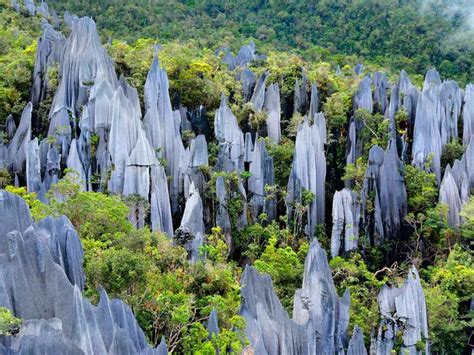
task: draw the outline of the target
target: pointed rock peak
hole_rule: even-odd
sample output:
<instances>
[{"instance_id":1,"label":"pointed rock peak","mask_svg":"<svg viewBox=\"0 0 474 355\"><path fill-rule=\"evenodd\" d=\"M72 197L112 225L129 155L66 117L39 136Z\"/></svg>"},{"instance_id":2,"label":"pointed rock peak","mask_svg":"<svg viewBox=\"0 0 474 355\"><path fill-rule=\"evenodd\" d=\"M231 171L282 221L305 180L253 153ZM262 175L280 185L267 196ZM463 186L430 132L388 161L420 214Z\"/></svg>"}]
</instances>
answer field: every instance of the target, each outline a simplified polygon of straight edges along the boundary
<instances>
[{"instance_id":1,"label":"pointed rock peak","mask_svg":"<svg viewBox=\"0 0 474 355\"><path fill-rule=\"evenodd\" d=\"M210 314L207 326L207 329L209 334L208 336L210 340L214 334L216 337L219 333L218 320L217 312L216 309L213 309Z\"/></svg>"},{"instance_id":2,"label":"pointed rock peak","mask_svg":"<svg viewBox=\"0 0 474 355\"><path fill-rule=\"evenodd\" d=\"M441 80L440 75L436 69L432 68L427 71L424 82L423 90L426 90L431 88L437 86L441 85Z\"/></svg>"},{"instance_id":3,"label":"pointed rock peak","mask_svg":"<svg viewBox=\"0 0 474 355\"><path fill-rule=\"evenodd\" d=\"M145 135L144 129L138 128L138 135L136 144L131 153L128 160L127 165L134 166L150 166L158 164L155 153Z\"/></svg>"},{"instance_id":4,"label":"pointed rock peak","mask_svg":"<svg viewBox=\"0 0 474 355\"><path fill-rule=\"evenodd\" d=\"M164 336L161 339L160 343L156 349L155 350L155 355L168 355L168 351L166 342Z\"/></svg>"},{"instance_id":5,"label":"pointed rock peak","mask_svg":"<svg viewBox=\"0 0 474 355\"><path fill-rule=\"evenodd\" d=\"M367 350L366 350L364 342L364 338L362 330L356 325L353 331L353 334L351 339L350 340L347 352L347 355L367 355Z\"/></svg>"},{"instance_id":6,"label":"pointed rock peak","mask_svg":"<svg viewBox=\"0 0 474 355\"><path fill-rule=\"evenodd\" d=\"M369 164L383 165L382 164L384 159L384 155L385 155L383 150L380 146L376 145L374 145L370 148L369 153Z\"/></svg>"}]
</instances>

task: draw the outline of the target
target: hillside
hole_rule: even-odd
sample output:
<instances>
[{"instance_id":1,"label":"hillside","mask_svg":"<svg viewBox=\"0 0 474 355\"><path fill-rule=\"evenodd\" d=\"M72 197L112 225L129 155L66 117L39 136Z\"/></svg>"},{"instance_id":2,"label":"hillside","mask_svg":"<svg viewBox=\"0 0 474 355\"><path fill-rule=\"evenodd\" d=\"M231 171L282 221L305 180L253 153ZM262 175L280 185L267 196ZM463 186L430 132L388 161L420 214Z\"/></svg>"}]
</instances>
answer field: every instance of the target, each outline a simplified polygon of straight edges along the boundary
<instances>
[{"instance_id":1,"label":"hillside","mask_svg":"<svg viewBox=\"0 0 474 355\"><path fill-rule=\"evenodd\" d=\"M115 2L87 1L21 2L0 0L0 284L0 353L12 354L311 354L469 354L472 350L472 297L474 290L472 247L474 228L474 91L471 61L474 48L470 34L470 2L436 0L414 1L142 1Z\"/></svg>"},{"instance_id":2,"label":"hillside","mask_svg":"<svg viewBox=\"0 0 474 355\"><path fill-rule=\"evenodd\" d=\"M80 16L93 16L104 36L133 41L141 37L157 39L159 43L178 40L195 42L204 47L215 49L221 46L230 46L235 50L250 39L255 39L258 48L276 48L283 51L294 50L306 58L314 60L329 53L359 56L360 60L374 62L398 71L403 69L412 74L423 74L432 67L436 67L442 76L452 78L466 85L473 74L473 56L471 14L474 6L470 0L402 0L334 1L330 0L272 1L265 0L225 1L194 0L190 1L166 0L151 1L133 0L125 4L114 1L89 1L73 2L65 0L55 0L52 4L58 9L71 11Z\"/></svg>"}]
</instances>

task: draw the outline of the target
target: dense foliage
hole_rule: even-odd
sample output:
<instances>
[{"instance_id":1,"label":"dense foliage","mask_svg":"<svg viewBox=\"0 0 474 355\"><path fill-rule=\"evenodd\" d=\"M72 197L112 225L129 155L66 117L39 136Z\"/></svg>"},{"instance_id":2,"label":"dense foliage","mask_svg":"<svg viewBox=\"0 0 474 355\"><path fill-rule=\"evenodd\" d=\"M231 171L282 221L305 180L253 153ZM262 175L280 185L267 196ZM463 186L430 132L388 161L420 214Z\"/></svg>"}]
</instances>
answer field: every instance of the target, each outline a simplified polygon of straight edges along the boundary
<instances>
[{"instance_id":1,"label":"dense foliage","mask_svg":"<svg viewBox=\"0 0 474 355\"><path fill-rule=\"evenodd\" d=\"M124 75L143 98L143 88L154 53L154 45L160 42L159 60L167 69L172 97L191 109L205 104L211 124L222 93L231 97L230 106L242 127L250 127L258 132L264 117L258 116L243 102L241 84L213 50L225 44L233 49L254 37L258 48L268 59L251 63L251 69L258 74L269 69L268 83L279 83L283 103L291 102L296 79L302 76L303 67L310 82L317 85L328 128L326 204L330 208L333 193L349 182L360 193L367 164L369 149L374 143L386 148L389 128L387 119L379 112L353 111L352 100L361 78L353 73L353 66L360 57L368 59L367 70L385 66L391 75L402 67L418 75L435 64L444 76L467 82L473 75L473 49L457 40L447 41L464 29L463 13L441 16L449 1L431 1L427 7L420 1L227 1L132 0L126 3L94 1L71 2L57 0L51 5L81 15L91 15L96 19L104 37L113 36L113 41L105 47L116 64L116 73ZM127 219L129 211L127 199L105 193L81 192L77 174L66 170L48 195L49 204L45 205L25 189L11 186L14 180L5 169L0 170L0 186L25 198L36 220L52 215L66 215L76 228L85 250L86 293L95 303L98 299L98 287L104 287L111 296L119 297L131 306L150 342L156 345L164 335L170 350L179 353L213 353L215 349L240 351L247 344L242 335L246 322L238 315L240 304L240 277L246 264L251 263L259 270L269 274L283 306L291 313L294 293L301 286L308 241L303 235L300 224L314 196L307 192L297 208L297 218L287 220L285 201L287 184L294 152L296 128L304 117L285 109L282 118L282 141L278 144L265 140L266 148L275 161L275 185L266 187L266 192L276 198L280 219L269 223L263 214L233 235L236 251L230 255L224 234L219 228L210 227L201 251L207 258L195 264L188 263L185 249L172 243L165 235L150 232L149 226L135 231ZM332 259L330 265L339 295L347 288L351 291L351 327L358 324L367 338L380 319L376 297L384 283L400 284L412 263L418 267L425 287L433 352L460 354L466 346L472 321L469 311L470 298L474 292L473 261L468 248L474 237L474 198L463 206L464 225L458 230L448 227L446 206L438 203L438 187L435 174L406 164L404 172L409 210L406 220L405 238L399 245L367 249ZM28 19L8 9L2 0L0 18L0 123L11 112L17 120L28 98L35 51L35 39L39 32L39 18ZM363 124L360 134L362 157L354 164L345 165L348 120L352 115ZM204 200L215 207L215 180L219 174L225 178L227 188L236 190L237 174L222 174L207 168ZM463 147L454 140L446 146L442 158L443 169L463 153ZM21 322L0 308L0 334L14 331ZM218 309L220 334L210 340L205 325L212 309ZM331 219L328 211L325 223L318 227L317 238L328 251ZM233 225L242 211L242 200L233 198L229 207ZM217 146L211 139L209 146L211 166L216 162ZM342 66L342 75L335 75L336 63ZM419 86L421 76L411 76ZM249 179L248 172L239 178Z\"/></svg>"},{"instance_id":2,"label":"dense foliage","mask_svg":"<svg viewBox=\"0 0 474 355\"><path fill-rule=\"evenodd\" d=\"M256 39L259 49L264 45L286 51L293 48L311 60L326 60L330 53L353 55L399 70L403 68L412 73L423 73L432 66L436 66L443 75L466 82L473 76L472 56L474 49L468 40L471 31L468 22L472 3L468 0L416 0L412 1L398 0L337 1L327 0L312 1L308 0L296 1L248 0L244 1L180 0L133 0L126 3L111 1L83 1L53 0L54 7L82 15L92 16L96 20L104 35L133 41L140 37L155 38L161 43L178 40L193 41L201 46L214 49L226 45L234 48L251 38ZM341 64L346 64L342 56L334 59Z\"/></svg>"}]
</instances>

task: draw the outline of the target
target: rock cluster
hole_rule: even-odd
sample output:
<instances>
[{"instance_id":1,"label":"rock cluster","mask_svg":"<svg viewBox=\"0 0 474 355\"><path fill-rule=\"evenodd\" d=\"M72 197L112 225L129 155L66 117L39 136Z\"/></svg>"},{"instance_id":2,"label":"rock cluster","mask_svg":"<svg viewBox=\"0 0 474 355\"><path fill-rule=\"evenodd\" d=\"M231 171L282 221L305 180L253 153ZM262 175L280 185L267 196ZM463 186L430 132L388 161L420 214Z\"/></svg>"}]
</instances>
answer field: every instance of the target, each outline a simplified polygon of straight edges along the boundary
<instances>
[{"instance_id":1,"label":"rock cluster","mask_svg":"<svg viewBox=\"0 0 474 355\"><path fill-rule=\"evenodd\" d=\"M16 195L0 190L0 306L10 309L14 315L25 321L18 335L0 338L0 352L10 354L37 354L56 353L79 354L167 354L166 345L163 341L156 349L151 349L130 308L118 299L108 299L106 292L102 289L99 303L96 307L81 295L84 285L84 273L82 268L83 250L76 232L66 217L55 218L49 217L34 224L26 202Z\"/></svg>"},{"instance_id":2,"label":"rock cluster","mask_svg":"<svg viewBox=\"0 0 474 355\"><path fill-rule=\"evenodd\" d=\"M315 238L311 244L305 263L305 268L302 288L296 291L293 310L293 319L290 319L274 292L271 279L268 275L261 274L251 266L247 267L241 279L242 289L242 297L241 314L246 320L246 334L256 354L323 354L341 353L348 347L346 335L349 321L350 298L348 290L341 299L337 296L325 252Z\"/></svg>"}]
</instances>

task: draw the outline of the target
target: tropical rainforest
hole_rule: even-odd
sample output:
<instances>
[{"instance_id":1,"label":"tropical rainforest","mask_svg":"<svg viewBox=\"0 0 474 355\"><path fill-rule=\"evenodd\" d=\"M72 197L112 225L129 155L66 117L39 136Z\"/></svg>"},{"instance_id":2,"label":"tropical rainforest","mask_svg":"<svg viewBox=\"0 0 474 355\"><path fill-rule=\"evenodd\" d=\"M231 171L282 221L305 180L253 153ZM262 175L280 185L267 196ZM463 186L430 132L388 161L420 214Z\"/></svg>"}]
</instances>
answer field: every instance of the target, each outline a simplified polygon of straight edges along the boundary
<instances>
[{"instance_id":1,"label":"tropical rainforest","mask_svg":"<svg viewBox=\"0 0 474 355\"><path fill-rule=\"evenodd\" d=\"M472 251L474 231L474 84L474 6L470 0L308 0L290 1L254 0L232 1L192 0L68 1L0 0L0 353L11 354L345 354L470 354L473 346L474 266Z\"/></svg>"}]
</instances>

